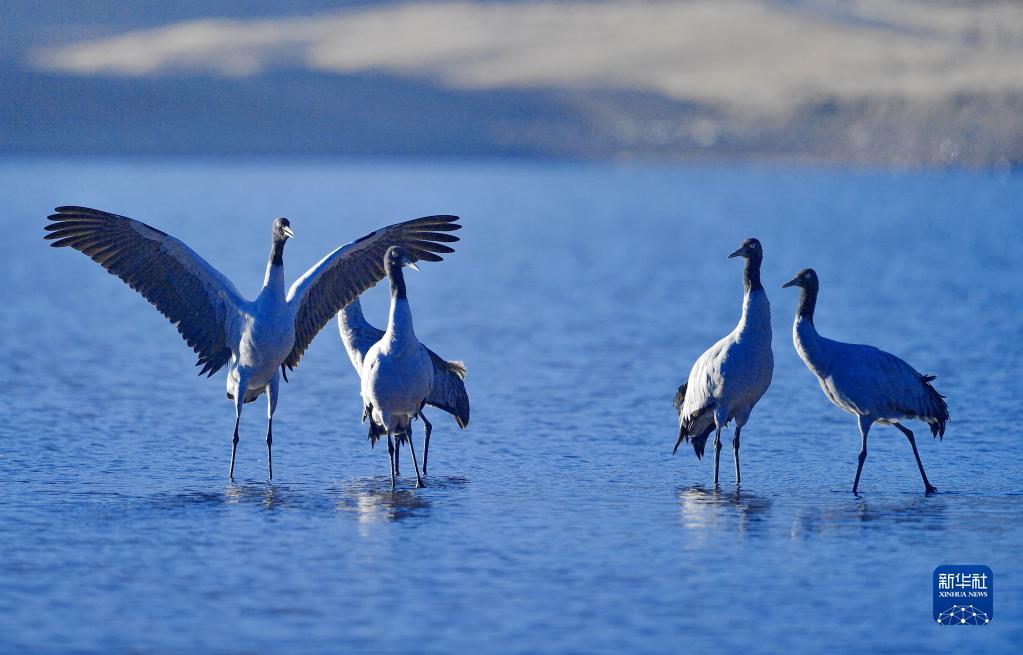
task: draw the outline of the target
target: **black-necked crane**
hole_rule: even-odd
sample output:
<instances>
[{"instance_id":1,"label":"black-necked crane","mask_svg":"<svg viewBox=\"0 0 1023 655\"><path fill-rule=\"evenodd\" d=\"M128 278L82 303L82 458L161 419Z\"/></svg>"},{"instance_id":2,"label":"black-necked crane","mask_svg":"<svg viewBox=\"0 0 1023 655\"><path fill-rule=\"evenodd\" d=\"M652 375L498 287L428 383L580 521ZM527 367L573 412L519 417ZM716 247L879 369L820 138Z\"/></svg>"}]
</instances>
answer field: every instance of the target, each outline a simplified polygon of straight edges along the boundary
<instances>
[{"instance_id":1,"label":"black-necked crane","mask_svg":"<svg viewBox=\"0 0 1023 655\"><path fill-rule=\"evenodd\" d=\"M329 253L287 289L282 265L285 242L295 235L287 218L273 220L271 250L261 291L255 300L246 300L224 276L180 240L132 218L84 207L58 206L45 229L52 246L78 249L135 289L167 317L198 356L199 373L210 376L227 365L227 396L234 401L236 418L232 441L229 476L233 479L242 405L267 392L268 404L266 441L269 476L272 480L272 419L278 399L279 377L294 369L315 336L344 305L384 277L383 255L391 246L400 245L409 260L441 261L440 254L454 251L434 237L460 228L455 216L443 215L420 218L382 228Z\"/></svg>"},{"instance_id":2,"label":"black-necked crane","mask_svg":"<svg viewBox=\"0 0 1023 655\"><path fill-rule=\"evenodd\" d=\"M675 405L679 415L679 428L673 454L684 440L690 441L697 457L701 460L710 431L715 431L714 450L714 484L718 485L718 474L721 445L720 432L730 420L735 420L735 430L732 443L737 485L741 480L739 453L741 429L747 422L754 407L770 386L773 373L773 362L770 305L759 275L764 251L756 238L748 238L729 257L745 257L743 302L740 319L734 330L703 353L692 367L687 383L680 386L675 396Z\"/></svg>"},{"instance_id":3,"label":"black-necked crane","mask_svg":"<svg viewBox=\"0 0 1023 655\"><path fill-rule=\"evenodd\" d=\"M901 425L900 420L917 419L927 423L933 436L942 439L949 416L946 402L931 384L935 376L921 374L902 359L872 346L839 342L819 336L814 324L814 315L819 288L819 279L814 269L804 269L782 287L800 286L801 293L793 328L793 342L800 357L817 379L824 393L833 404L858 418L861 446L852 492L857 494L859 481L867 454L867 436L872 424L876 423L894 426L906 436L910 444L927 494L937 491L927 478L912 431Z\"/></svg>"},{"instance_id":4,"label":"black-necked crane","mask_svg":"<svg viewBox=\"0 0 1023 655\"><path fill-rule=\"evenodd\" d=\"M470 404L464 381L467 371L463 362L446 360L427 347L433 366L433 384L431 392L424 403L450 413L458 426L463 429L467 427L470 419ZM339 330L344 347L361 381L363 362L371 347L381 340L386 333L368 322L363 313L360 300L356 298L337 314ZM429 448L432 431L432 426L421 407L418 416L423 422L425 432L422 473L427 474ZM394 467L398 474L398 456L395 450ZM371 429L371 441L376 432Z\"/></svg>"},{"instance_id":5,"label":"black-necked crane","mask_svg":"<svg viewBox=\"0 0 1023 655\"><path fill-rule=\"evenodd\" d=\"M390 247L382 260L391 286L391 301L386 330L378 341L370 347L364 358L361 371L361 393L363 401L363 416L370 419L370 437L373 442L378 436L387 435L390 458L391 487L394 487L397 470L396 455L403 441L408 443L415 467L417 488L424 486L411 437L411 421L420 411L432 392L434 381L434 364L429 352L418 340L414 330L412 314L408 300L403 271L404 266L415 266L402 247Z\"/></svg>"}]
</instances>

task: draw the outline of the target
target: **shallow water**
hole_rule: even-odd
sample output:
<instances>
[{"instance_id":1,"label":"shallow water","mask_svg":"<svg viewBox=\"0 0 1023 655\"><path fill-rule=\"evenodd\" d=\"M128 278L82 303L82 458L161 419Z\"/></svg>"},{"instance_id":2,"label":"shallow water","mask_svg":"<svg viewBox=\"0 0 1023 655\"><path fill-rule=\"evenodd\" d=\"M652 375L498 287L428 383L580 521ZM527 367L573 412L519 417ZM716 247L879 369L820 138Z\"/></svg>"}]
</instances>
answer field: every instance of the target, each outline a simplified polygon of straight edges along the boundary
<instances>
[{"instance_id":1,"label":"shallow water","mask_svg":"<svg viewBox=\"0 0 1023 655\"><path fill-rule=\"evenodd\" d=\"M1012 651L1023 641L1023 488L1020 472L1023 265L1019 256L1023 177L985 174L519 164L271 162L267 163L7 161L0 163L3 299L0 352L8 370L0 429L0 652L286 652L671 652L712 646L726 652L778 652L791 647L872 652ZM291 280L330 249L386 222L446 211L465 217L457 254L407 277L419 338L443 355L468 362L473 423L464 433L437 410L428 487L414 490L407 452L399 491L388 491L386 449L370 450L360 418L358 384L332 324L316 340L282 392L275 420L275 482L265 483L264 403L245 407L236 484L226 482L233 414L221 373L212 380L194 378L192 354L162 317L120 282L75 251L48 249L41 238L45 215L57 204L92 205L140 218L185 240L252 296L261 283L272 217L288 215L298 235L285 252ZM815 267L823 280L816 324L827 337L879 345L938 377L954 418L942 443L915 424L927 473L941 493L926 497L906 441L894 428L874 428L859 497L850 493L859 444L855 420L830 405L791 348L790 331L797 293L779 286L805 265ZM743 488L735 490L729 449L723 452L721 488L713 490L710 459L698 463L687 448L672 458L675 426L671 397L699 353L734 326L740 309L741 265L725 256L750 234L765 244L764 282L774 307L775 378L743 433ZM983 628L939 628L931 619L931 573L939 564L987 564L996 576L995 619ZM387 291L377 287L363 302L370 321L384 323Z\"/></svg>"}]
</instances>

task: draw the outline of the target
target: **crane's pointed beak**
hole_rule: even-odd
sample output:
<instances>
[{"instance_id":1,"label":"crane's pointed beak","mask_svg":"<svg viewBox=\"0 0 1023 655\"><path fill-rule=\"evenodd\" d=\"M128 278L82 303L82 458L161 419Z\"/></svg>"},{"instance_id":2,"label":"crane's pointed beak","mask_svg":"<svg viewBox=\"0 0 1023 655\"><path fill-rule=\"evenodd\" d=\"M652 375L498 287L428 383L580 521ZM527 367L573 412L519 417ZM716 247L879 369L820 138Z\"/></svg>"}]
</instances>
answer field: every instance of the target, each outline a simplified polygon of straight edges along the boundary
<instances>
[{"instance_id":1,"label":"crane's pointed beak","mask_svg":"<svg viewBox=\"0 0 1023 655\"><path fill-rule=\"evenodd\" d=\"M741 247L735 251L728 256L728 258L732 258L739 257L744 255L744 249Z\"/></svg>"},{"instance_id":2,"label":"crane's pointed beak","mask_svg":"<svg viewBox=\"0 0 1023 655\"><path fill-rule=\"evenodd\" d=\"M786 288L798 285L799 279L800 278L796 277L791 280L787 282L782 285L782 288Z\"/></svg>"},{"instance_id":3,"label":"crane's pointed beak","mask_svg":"<svg viewBox=\"0 0 1023 655\"><path fill-rule=\"evenodd\" d=\"M410 268L418 272L421 272L421 269L417 266L415 262L409 261L407 264L409 268Z\"/></svg>"},{"instance_id":4,"label":"crane's pointed beak","mask_svg":"<svg viewBox=\"0 0 1023 655\"><path fill-rule=\"evenodd\" d=\"M291 238L295 238L295 233L290 227L286 226L283 228L283 232L287 237Z\"/></svg>"}]
</instances>

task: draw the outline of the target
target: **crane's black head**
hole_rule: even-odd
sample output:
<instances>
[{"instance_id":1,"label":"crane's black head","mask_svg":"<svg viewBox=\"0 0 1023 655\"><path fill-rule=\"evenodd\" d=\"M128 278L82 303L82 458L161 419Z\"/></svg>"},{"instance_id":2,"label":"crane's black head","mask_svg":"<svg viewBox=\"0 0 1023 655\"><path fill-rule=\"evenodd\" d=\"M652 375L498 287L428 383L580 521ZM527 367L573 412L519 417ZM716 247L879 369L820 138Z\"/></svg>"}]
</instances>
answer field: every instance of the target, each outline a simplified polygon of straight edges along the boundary
<instances>
[{"instance_id":1,"label":"crane's black head","mask_svg":"<svg viewBox=\"0 0 1023 655\"><path fill-rule=\"evenodd\" d=\"M753 262L760 263L763 257L763 251L762 246L759 240L751 237L746 239L741 243L739 248L728 256L729 258L740 257L746 258Z\"/></svg>"},{"instance_id":2,"label":"crane's black head","mask_svg":"<svg viewBox=\"0 0 1023 655\"><path fill-rule=\"evenodd\" d=\"M405 286L404 279L401 268L407 266L418 271L419 269L416 265L409 257L403 248L399 246L392 246L386 252L384 256L384 266L391 283L392 289L392 293L401 298L405 298Z\"/></svg>"},{"instance_id":3,"label":"crane's black head","mask_svg":"<svg viewBox=\"0 0 1023 655\"><path fill-rule=\"evenodd\" d=\"M275 266L283 266L283 254L284 246L288 238L294 237L294 233L290 227L290 221L286 218L276 218L273 223L272 228L272 241L271 264Z\"/></svg>"},{"instance_id":4,"label":"crane's black head","mask_svg":"<svg viewBox=\"0 0 1023 655\"><path fill-rule=\"evenodd\" d=\"M812 323L814 314L819 284L818 278L816 273L813 269L807 268L798 272L793 279L783 285L783 288L797 286L802 289L799 302L797 309L797 315L804 318Z\"/></svg>"},{"instance_id":5,"label":"crane's black head","mask_svg":"<svg viewBox=\"0 0 1023 655\"><path fill-rule=\"evenodd\" d=\"M763 252L761 244L757 238L749 238L744 240L738 249L728 256L730 258L739 257L743 257L747 259L744 272L744 287L747 292L762 289L760 278L760 267L763 256Z\"/></svg>"},{"instance_id":6,"label":"crane's black head","mask_svg":"<svg viewBox=\"0 0 1023 655\"><path fill-rule=\"evenodd\" d=\"M800 271L795 275L793 279L782 285L782 288L797 286L815 292L819 289L819 281L816 273L811 267Z\"/></svg>"},{"instance_id":7,"label":"crane's black head","mask_svg":"<svg viewBox=\"0 0 1023 655\"><path fill-rule=\"evenodd\" d=\"M384 263L385 267L389 272L393 270L397 271L404 266L408 266L418 271L418 267L409 257L403 248L399 246L392 246L385 252Z\"/></svg>"},{"instance_id":8,"label":"crane's black head","mask_svg":"<svg viewBox=\"0 0 1023 655\"><path fill-rule=\"evenodd\" d=\"M274 242L284 242L289 238L293 238L295 235L290 226L290 221L286 218L281 217L274 220L272 228L272 237Z\"/></svg>"}]
</instances>

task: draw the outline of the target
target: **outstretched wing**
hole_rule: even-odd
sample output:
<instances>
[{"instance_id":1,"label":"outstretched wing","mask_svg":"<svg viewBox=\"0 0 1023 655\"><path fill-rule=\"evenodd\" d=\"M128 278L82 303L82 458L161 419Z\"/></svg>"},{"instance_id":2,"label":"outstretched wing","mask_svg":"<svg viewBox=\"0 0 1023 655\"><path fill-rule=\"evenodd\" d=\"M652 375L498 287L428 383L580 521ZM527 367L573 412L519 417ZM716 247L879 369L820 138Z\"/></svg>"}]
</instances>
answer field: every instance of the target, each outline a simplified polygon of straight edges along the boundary
<instances>
[{"instance_id":1,"label":"outstretched wing","mask_svg":"<svg viewBox=\"0 0 1023 655\"><path fill-rule=\"evenodd\" d=\"M434 379L432 391L426 402L431 405L451 414L460 428L466 428L469 422L470 414L469 399L465 388L464 379L467 373L464 363L457 361L446 361L431 350L427 349L433 363L434 373Z\"/></svg>"},{"instance_id":2,"label":"outstretched wing","mask_svg":"<svg viewBox=\"0 0 1023 655\"><path fill-rule=\"evenodd\" d=\"M352 347L347 351L355 369L361 376L362 364L370 348L383 338L384 332L370 325L367 325L357 331Z\"/></svg>"},{"instance_id":3,"label":"outstretched wing","mask_svg":"<svg viewBox=\"0 0 1023 655\"><path fill-rule=\"evenodd\" d=\"M69 246L85 254L140 293L174 324L187 343L198 355L197 366L202 365L201 373L212 375L229 361L231 353L227 332L228 317L237 311L244 301L231 282L182 242L159 230L130 218L84 207L64 206L56 209L45 229L53 247Z\"/></svg>"},{"instance_id":4,"label":"outstretched wing","mask_svg":"<svg viewBox=\"0 0 1023 655\"><path fill-rule=\"evenodd\" d=\"M442 257L437 253L453 253L454 249L443 244L458 241L458 237L446 233L460 229L457 216L439 215L414 219L377 230L330 253L294 283L288 292L287 301L295 308L295 345L283 364L293 370L314 337L337 312L385 276L383 257L389 246L401 246L411 260L441 261Z\"/></svg>"},{"instance_id":5,"label":"outstretched wing","mask_svg":"<svg viewBox=\"0 0 1023 655\"><path fill-rule=\"evenodd\" d=\"M380 330L366 321L362 312L360 299L356 298L342 309L337 315L339 330L344 347L357 373L361 376L363 361L370 348L384 336L384 331Z\"/></svg>"}]
</instances>

